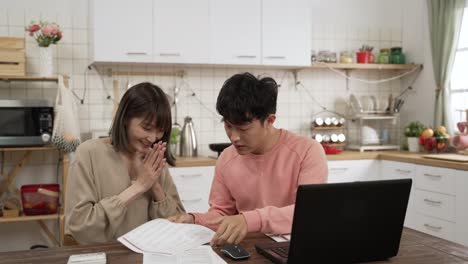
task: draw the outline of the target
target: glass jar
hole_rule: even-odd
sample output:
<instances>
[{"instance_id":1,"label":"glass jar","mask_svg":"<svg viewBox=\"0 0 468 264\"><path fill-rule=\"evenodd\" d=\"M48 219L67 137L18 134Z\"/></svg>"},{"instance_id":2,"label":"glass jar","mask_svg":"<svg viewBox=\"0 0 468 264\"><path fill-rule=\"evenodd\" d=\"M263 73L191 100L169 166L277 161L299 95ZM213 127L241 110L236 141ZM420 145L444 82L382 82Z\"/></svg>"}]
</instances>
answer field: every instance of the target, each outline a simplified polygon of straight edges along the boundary
<instances>
[{"instance_id":1,"label":"glass jar","mask_svg":"<svg viewBox=\"0 0 468 264\"><path fill-rule=\"evenodd\" d=\"M340 53L340 63L352 63L353 61L353 57L351 53L347 51L344 51Z\"/></svg>"},{"instance_id":2,"label":"glass jar","mask_svg":"<svg viewBox=\"0 0 468 264\"><path fill-rule=\"evenodd\" d=\"M393 64L405 64L405 57L403 53L402 52L402 48L400 47L392 47L391 49L391 53L390 62Z\"/></svg>"},{"instance_id":3,"label":"glass jar","mask_svg":"<svg viewBox=\"0 0 468 264\"><path fill-rule=\"evenodd\" d=\"M382 49L380 49L380 52L378 58L378 63L383 64L388 64L390 61L390 50L386 48Z\"/></svg>"}]
</instances>

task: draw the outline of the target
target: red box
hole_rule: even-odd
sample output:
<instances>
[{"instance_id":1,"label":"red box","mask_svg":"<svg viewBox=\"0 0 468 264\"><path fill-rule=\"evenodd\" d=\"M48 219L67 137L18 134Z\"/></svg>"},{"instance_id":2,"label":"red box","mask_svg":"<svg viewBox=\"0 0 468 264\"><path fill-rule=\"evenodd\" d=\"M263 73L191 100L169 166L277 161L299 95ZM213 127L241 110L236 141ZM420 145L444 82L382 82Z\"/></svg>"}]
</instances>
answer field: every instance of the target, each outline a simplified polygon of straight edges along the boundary
<instances>
[{"instance_id":1,"label":"red box","mask_svg":"<svg viewBox=\"0 0 468 264\"><path fill-rule=\"evenodd\" d=\"M57 213L58 208L59 194L59 184L34 184L32 185L23 185L21 188L21 195L24 215L34 215L53 214Z\"/></svg>"}]
</instances>

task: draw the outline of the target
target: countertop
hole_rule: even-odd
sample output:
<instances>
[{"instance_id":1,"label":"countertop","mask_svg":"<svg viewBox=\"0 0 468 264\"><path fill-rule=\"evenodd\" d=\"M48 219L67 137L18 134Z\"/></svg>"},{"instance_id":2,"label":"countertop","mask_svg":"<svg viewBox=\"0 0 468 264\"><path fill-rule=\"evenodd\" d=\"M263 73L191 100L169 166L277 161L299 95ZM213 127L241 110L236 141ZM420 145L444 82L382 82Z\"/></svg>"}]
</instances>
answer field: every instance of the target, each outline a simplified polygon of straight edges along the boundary
<instances>
[{"instance_id":1,"label":"countertop","mask_svg":"<svg viewBox=\"0 0 468 264\"><path fill-rule=\"evenodd\" d=\"M462 170L468 171L468 163L430 159L422 157L427 153L412 153L405 151L370 151L366 152L350 151L346 151L335 155L327 155L327 159L331 161L348 160L357 160L376 159L394 161L439 167ZM210 166L214 166L216 162L216 159L211 157L177 157L176 163L176 167Z\"/></svg>"}]
</instances>

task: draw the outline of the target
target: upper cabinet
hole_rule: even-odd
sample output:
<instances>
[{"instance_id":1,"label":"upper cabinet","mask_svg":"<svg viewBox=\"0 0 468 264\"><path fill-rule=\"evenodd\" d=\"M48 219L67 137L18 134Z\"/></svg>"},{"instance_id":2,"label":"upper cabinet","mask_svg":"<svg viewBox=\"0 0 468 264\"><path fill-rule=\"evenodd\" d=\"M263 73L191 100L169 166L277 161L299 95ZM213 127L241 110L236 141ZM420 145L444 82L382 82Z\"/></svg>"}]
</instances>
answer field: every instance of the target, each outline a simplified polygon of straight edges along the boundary
<instances>
[{"instance_id":1,"label":"upper cabinet","mask_svg":"<svg viewBox=\"0 0 468 264\"><path fill-rule=\"evenodd\" d=\"M290 0L287 5L283 0L263 0L262 5L262 65L311 66L310 54L311 46L311 37L310 20L311 10L306 0Z\"/></svg>"},{"instance_id":2,"label":"upper cabinet","mask_svg":"<svg viewBox=\"0 0 468 264\"><path fill-rule=\"evenodd\" d=\"M101 62L153 62L153 39L151 34L153 26L153 0L139 0L135 1L117 0L94 0L89 2L90 8L90 39L91 45L90 50L91 60Z\"/></svg>"},{"instance_id":3,"label":"upper cabinet","mask_svg":"<svg viewBox=\"0 0 468 264\"><path fill-rule=\"evenodd\" d=\"M257 65L261 64L261 0L212 0L210 12L211 22L210 22L212 61L213 64L229 64L252 65Z\"/></svg>"},{"instance_id":4,"label":"upper cabinet","mask_svg":"<svg viewBox=\"0 0 468 264\"><path fill-rule=\"evenodd\" d=\"M167 63L207 63L210 58L209 50L210 38L208 29L210 16L209 11L210 0L199 0L195 1L189 0L154 0L154 20L153 29L154 51L154 62Z\"/></svg>"},{"instance_id":5,"label":"upper cabinet","mask_svg":"<svg viewBox=\"0 0 468 264\"><path fill-rule=\"evenodd\" d=\"M163 63L206 64L297 66L310 66L310 9L305 0L293 0L285 2L280 0L177 0L170 1L156 0L137 0L131 3L126 0L90 0L90 56L93 62L140 62Z\"/></svg>"}]
</instances>

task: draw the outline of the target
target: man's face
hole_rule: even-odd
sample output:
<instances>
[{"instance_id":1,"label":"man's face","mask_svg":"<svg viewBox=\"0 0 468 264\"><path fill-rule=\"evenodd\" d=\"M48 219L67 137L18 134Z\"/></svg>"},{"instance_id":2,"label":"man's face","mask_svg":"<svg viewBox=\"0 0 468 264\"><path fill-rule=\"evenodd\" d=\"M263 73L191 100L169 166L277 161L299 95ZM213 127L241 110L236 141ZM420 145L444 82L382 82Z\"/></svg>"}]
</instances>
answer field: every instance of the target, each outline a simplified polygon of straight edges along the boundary
<instances>
[{"instance_id":1,"label":"man's face","mask_svg":"<svg viewBox=\"0 0 468 264\"><path fill-rule=\"evenodd\" d=\"M264 154L265 142L268 142L268 130L271 125L268 120L268 119L264 121L262 126L261 120L255 119L250 122L239 125L235 125L227 121L224 121L224 125L226 133L234 147L240 155L245 155L249 153L256 154Z\"/></svg>"}]
</instances>

